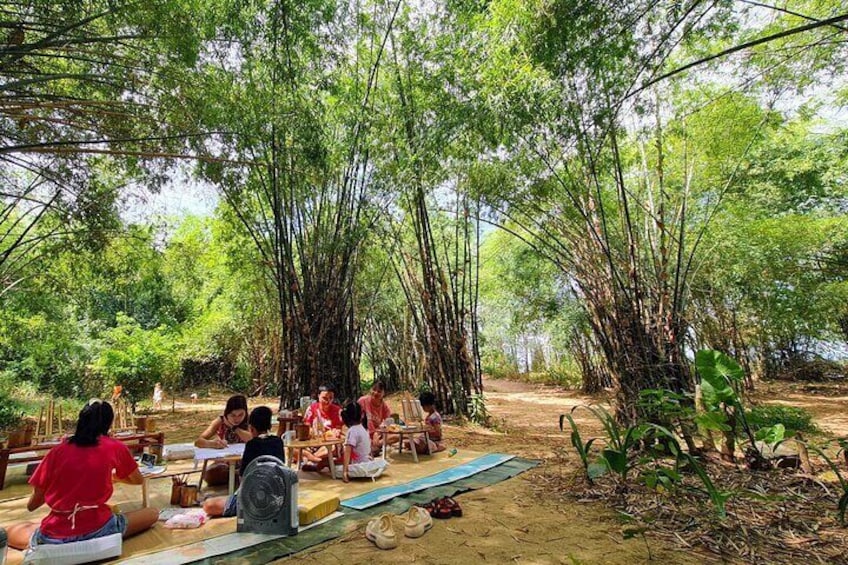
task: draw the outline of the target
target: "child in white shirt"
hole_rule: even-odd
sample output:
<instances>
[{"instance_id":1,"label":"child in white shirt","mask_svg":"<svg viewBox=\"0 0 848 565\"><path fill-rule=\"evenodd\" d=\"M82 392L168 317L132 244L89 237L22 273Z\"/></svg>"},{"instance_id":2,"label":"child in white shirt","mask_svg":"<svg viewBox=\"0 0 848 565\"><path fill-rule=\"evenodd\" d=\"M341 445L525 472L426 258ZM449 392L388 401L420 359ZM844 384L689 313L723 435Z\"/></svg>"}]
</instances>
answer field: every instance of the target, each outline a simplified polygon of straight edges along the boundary
<instances>
[{"instance_id":1,"label":"child in white shirt","mask_svg":"<svg viewBox=\"0 0 848 565\"><path fill-rule=\"evenodd\" d=\"M387 462L383 459L373 459L371 455L371 441L368 433L363 423L362 409L358 403L351 403L344 407L341 415L344 424L348 427L344 443L343 464L341 471L344 482L349 482L350 477L369 477L373 479L381 475L387 466ZM339 470L337 466L337 474Z\"/></svg>"}]
</instances>

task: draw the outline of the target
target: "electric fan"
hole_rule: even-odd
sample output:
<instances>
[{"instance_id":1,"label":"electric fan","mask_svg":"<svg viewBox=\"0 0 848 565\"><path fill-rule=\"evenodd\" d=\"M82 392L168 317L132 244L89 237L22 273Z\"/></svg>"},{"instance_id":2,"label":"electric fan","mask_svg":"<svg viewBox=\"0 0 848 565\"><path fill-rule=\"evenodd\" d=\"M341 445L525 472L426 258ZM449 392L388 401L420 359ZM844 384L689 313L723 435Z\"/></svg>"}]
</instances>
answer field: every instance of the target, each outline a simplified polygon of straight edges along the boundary
<instances>
[{"instance_id":1,"label":"electric fan","mask_svg":"<svg viewBox=\"0 0 848 565\"><path fill-rule=\"evenodd\" d=\"M238 492L237 511L237 532L244 532L292 536L297 534L299 525L298 508L298 481L297 474L286 466L279 458L263 455L252 461L244 471L240 488Z\"/></svg>"}]
</instances>

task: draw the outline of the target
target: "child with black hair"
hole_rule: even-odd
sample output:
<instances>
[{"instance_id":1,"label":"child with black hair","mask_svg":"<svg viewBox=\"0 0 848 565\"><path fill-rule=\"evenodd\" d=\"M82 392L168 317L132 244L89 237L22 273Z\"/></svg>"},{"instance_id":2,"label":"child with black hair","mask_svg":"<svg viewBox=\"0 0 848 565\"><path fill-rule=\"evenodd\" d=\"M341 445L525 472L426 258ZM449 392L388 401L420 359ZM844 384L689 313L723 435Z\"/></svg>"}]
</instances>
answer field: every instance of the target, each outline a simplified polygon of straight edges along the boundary
<instances>
[{"instance_id":1,"label":"child with black hair","mask_svg":"<svg viewBox=\"0 0 848 565\"><path fill-rule=\"evenodd\" d=\"M49 451L28 482L34 487L26 508L32 512L47 503L51 512L39 523L29 522L7 526L9 546L24 550L28 545L61 544L103 537L118 533L127 537L150 528L158 520L158 510L148 508L115 515L107 503L113 492L113 482L141 485L144 480L134 459L126 445L107 435L115 417L110 403L92 398L80 412L74 434Z\"/></svg>"},{"instance_id":2,"label":"child with black hair","mask_svg":"<svg viewBox=\"0 0 848 565\"><path fill-rule=\"evenodd\" d=\"M426 414L425 423L431 430L428 434L429 438L429 444L425 442L424 437L416 437L413 443L417 453L422 454L430 454L439 452L445 449L442 436L442 418L436 409L435 395L429 391L424 391L419 396L419 401L423 410Z\"/></svg>"},{"instance_id":3,"label":"child with black hair","mask_svg":"<svg viewBox=\"0 0 848 565\"><path fill-rule=\"evenodd\" d=\"M342 410L341 417L348 429L345 438L341 473L341 477L346 484L351 477L368 477L373 479L379 476L386 469L387 463L384 459L374 460L371 454L371 439L366 428L367 424L361 407L358 403L350 403Z\"/></svg>"},{"instance_id":4,"label":"child with black hair","mask_svg":"<svg viewBox=\"0 0 848 565\"><path fill-rule=\"evenodd\" d=\"M253 437L246 443L239 470L241 476L252 461L263 455L271 455L285 462L283 442L280 437L270 433L272 425L272 410L264 405L252 409L248 419L249 430ZM235 516L237 512L237 494L208 498L203 504L205 512L211 517L221 516L226 517Z\"/></svg>"}]
</instances>

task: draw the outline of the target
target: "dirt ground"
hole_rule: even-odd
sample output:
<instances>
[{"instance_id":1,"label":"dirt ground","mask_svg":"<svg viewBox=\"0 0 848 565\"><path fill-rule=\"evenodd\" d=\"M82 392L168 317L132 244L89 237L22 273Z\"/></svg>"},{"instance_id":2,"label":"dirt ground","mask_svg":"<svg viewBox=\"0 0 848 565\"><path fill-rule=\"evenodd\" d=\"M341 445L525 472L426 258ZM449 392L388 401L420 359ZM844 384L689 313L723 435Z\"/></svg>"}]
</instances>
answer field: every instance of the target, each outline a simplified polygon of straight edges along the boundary
<instances>
[{"instance_id":1,"label":"dirt ground","mask_svg":"<svg viewBox=\"0 0 848 565\"><path fill-rule=\"evenodd\" d=\"M552 485L551 477L571 478L579 461L571 448L567 434L558 430L558 417L576 405L604 400L553 387L501 380L485 380L486 404L495 424L491 429L470 425L445 425L446 443L459 449L509 453L542 461L539 467L505 482L457 496L464 510L464 517L435 522L433 529L418 540L403 538L398 549L381 551L364 538L364 525L344 536L275 563L324 563L434 563L522 563L526 564L581 563L701 563L719 562L714 556L670 545L651 536L651 531L625 539L627 520L601 502L577 500L561 492L561 480ZM802 385L762 384L754 396L753 401L798 406L811 411L818 426L835 435L848 435L848 390L833 386L809 389ZM194 405L177 403L177 414L160 414L158 420L170 442L193 440L201 426L216 417L223 405L223 398L213 398ZM578 411L574 416L586 436L601 432L598 424L587 412ZM251 399L251 407L262 402L274 407L275 399ZM402 518L396 517L396 527L402 532Z\"/></svg>"}]
</instances>

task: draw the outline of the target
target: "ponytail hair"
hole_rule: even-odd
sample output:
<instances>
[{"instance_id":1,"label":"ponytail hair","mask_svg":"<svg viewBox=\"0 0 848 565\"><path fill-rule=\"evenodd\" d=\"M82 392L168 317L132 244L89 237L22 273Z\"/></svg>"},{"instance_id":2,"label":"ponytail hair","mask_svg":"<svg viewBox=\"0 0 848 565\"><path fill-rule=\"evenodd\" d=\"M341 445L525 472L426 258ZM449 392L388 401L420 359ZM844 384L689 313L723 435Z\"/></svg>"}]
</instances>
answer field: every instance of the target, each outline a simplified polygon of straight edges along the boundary
<instances>
[{"instance_id":1,"label":"ponytail hair","mask_svg":"<svg viewBox=\"0 0 848 565\"><path fill-rule=\"evenodd\" d=\"M365 427L367 427L367 417L363 412L360 405L356 402L352 402L344 407L341 414L342 419L345 425L349 428L360 423Z\"/></svg>"},{"instance_id":2,"label":"ponytail hair","mask_svg":"<svg viewBox=\"0 0 848 565\"><path fill-rule=\"evenodd\" d=\"M87 446L94 446L98 444L99 437L103 435L107 435L114 419L114 411L109 403L96 399L91 399L81 411L80 410L75 433L67 441L82 447Z\"/></svg>"}]
</instances>

